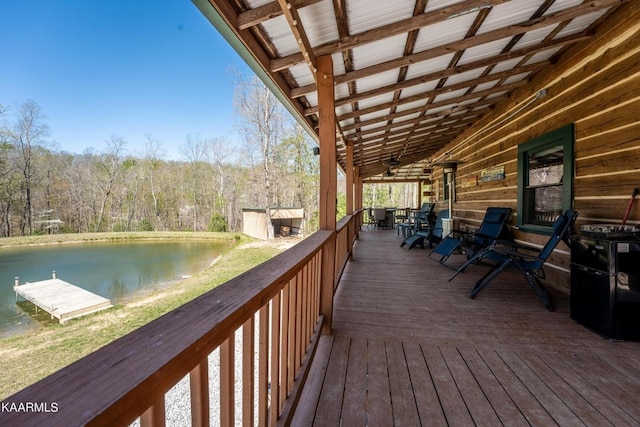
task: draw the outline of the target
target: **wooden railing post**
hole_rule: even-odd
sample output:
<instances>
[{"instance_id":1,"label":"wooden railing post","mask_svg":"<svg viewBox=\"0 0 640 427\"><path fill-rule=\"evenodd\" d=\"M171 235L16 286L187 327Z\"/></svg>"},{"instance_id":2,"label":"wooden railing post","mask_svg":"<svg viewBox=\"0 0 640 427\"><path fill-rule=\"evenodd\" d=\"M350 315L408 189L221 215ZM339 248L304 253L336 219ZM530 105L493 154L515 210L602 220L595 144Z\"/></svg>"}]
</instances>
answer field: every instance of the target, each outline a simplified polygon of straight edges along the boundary
<instances>
[{"instance_id":1,"label":"wooden railing post","mask_svg":"<svg viewBox=\"0 0 640 427\"><path fill-rule=\"evenodd\" d=\"M317 83L320 149L320 198L319 202L320 218L320 229L334 231L333 235L325 244L322 251L321 282L320 312L324 317L325 323L322 329L322 334L330 334L332 321L333 294L335 273L336 236L337 182L336 137L335 102L333 70L333 63L330 55L317 57L317 70L316 79Z\"/></svg>"},{"instance_id":2,"label":"wooden railing post","mask_svg":"<svg viewBox=\"0 0 640 427\"><path fill-rule=\"evenodd\" d=\"M327 335L331 333L333 303L335 274L336 244L336 234L334 233L324 246L322 253L321 278L320 299L320 314L324 316L325 321L322 330L322 334Z\"/></svg>"},{"instance_id":3,"label":"wooden railing post","mask_svg":"<svg viewBox=\"0 0 640 427\"><path fill-rule=\"evenodd\" d=\"M197 365L190 373L191 410L192 418L192 426L201 427L208 427L210 423L209 417L210 413L209 400L209 386L208 363L208 358L205 358L202 362Z\"/></svg>"},{"instance_id":4,"label":"wooden railing post","mask_svg":"<svg viewBox=\"0 0 640 427\"><path fill-rule=\"evenodd\" d=\"M242 359L242 375L243 379L242 398L242 423L244 427L254 427L255 399L254 393L255 389L255 319L252 315L244 324L242 330L242 346L243 350Z\"/></svg>"},{"instance_id":5,"label":"wooden railing post","mask_svg":"<svg viewBox=\"0 0 640 427\"><path fill-rule=\"evenodd\" d=\"M220 425L226 427L235 425L235 339L235 335L231 334L220 347Z\"/></svg>"},{"instance_id":6,"label":"wooden railing post","mask_svg":"<svg viewBox=\"0 0 640 427\"><path fill-rule=\"evenodd\" d=\"M164 394L148 409L140 416L140 423L141 427L163 427L166 425L165 416L165 399Z\"/></svg>"}]
</instances>

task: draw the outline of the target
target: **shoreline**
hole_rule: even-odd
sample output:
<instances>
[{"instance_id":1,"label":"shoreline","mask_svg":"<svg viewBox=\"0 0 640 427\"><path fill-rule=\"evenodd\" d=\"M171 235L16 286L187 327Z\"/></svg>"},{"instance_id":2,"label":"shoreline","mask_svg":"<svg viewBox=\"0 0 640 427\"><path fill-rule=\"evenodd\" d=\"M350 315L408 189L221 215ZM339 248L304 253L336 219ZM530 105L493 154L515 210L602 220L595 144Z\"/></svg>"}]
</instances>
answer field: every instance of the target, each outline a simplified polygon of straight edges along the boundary
<instances>
[{"instance_id":1,"label":"shoreline","mask_svg":"<svg viewBox=\"0 0 640 427\"><path fill-rule=\"evenodd\" d=\"M150 277L136 286L127 285L123 292L109 297L113 306L142 305L147 298L159 294L212 267L227 252L243 244L248 239L240 237L235 233L208 233L146 232L144 233L85 233L77 235L70 234L39 236L29 236L0 239L0 255L3 254L2 248L8 251L32 248L36 252L42 248L53 248L57 246L84 248L86 244L89 251L92 245L110 244L136 244L172 242L195 242L209 246L208 242L218 248L212 257L206 257L191 265L192 270L184 270L184 274L168 275L156 278ZM0 328L0 340L36 333L51 326L58 321L50 319L46 312L39 310L22 298L9 306L8 294L11 290L11 285L3 284L3 322ZM40 280L32 276L28 282Z\"/></svg>"},{"instance_id":2,"label":"shoreline","mask_svg":"<svg viewBox=\"0 0 640 427\"><path fill-rule=\"evenodd\" d=\"M240 233L232 232L227 233L217 232L192 232L188 231L182 232L151 231L149 232L110 232L54 234L49 235L27 236L16 236L0 238L0 251L4 248L26 246L54 245L67 244L81 244L99 242L127 240L167 240L174 239L197 240L234 240L241 243L252 239Z\"/></svg>"}]
</instances>

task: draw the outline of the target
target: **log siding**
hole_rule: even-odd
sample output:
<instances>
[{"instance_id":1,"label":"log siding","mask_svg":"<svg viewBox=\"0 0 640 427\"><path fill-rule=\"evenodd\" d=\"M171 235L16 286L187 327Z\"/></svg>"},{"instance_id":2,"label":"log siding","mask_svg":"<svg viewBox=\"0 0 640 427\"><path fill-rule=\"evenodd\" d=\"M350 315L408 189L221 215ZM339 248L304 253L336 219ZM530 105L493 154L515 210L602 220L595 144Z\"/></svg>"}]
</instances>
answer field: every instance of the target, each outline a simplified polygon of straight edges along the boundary
<instances>
[{"instance_id":1,"label":"log siding","mask_svg":"<svg viewBox=\"0 0 640 427\"><path fill-rule=\"evenodd\" d=\"M509 206L515 211L509 224L515 225L517 212L517 150L519 145L569 124L575 124L573 195L573 208L579 212L577 226L592 222L620 223L633 190L640 182L640 13L640 8L631 6L619 11L608 23L609 27L580 48L565 54L555 67L552 75L541 74L533 76L526 88L517 90L505 107L495 110L502 112L488 115L442 151L467 162L459 166L456 176L456 202L454 206L454 215L459 227L477 228L488 206ZM569 293L569 249L562 243L549 260L547 273L555 288ZM483 169L502 165L505 170L505 180L479 183L472 187L463 187L462 182L467 176L479 175ZM539 245L546 241L546 237L513 229L516 240ZM627 224L640 225L640 206L635 205ZM443 181L441 171L434 169L435 185L442 195ZM543 90L546 94L538 98L538 93ZM445 203L442 197L437 202Z\"/></svg>"}]
</instances>

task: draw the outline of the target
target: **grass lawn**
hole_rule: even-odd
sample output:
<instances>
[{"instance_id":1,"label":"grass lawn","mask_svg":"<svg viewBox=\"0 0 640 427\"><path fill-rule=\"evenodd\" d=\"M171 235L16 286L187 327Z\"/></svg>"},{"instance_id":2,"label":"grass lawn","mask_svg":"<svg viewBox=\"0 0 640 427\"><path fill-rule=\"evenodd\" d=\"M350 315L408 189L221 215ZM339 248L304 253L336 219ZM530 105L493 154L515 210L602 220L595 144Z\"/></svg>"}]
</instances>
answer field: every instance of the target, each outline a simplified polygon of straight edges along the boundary
<instances>
[{"instance_id":1,"label":"grass lawn","mask_svg":"<svg viewBox=\"0 0 640 427\"><path fill-rule=\"evenodd\" d=\"M119 305L107 310L67 322L63 325L52 323L24 335L0 340L0 400L35 382L145 324L276 255L284 250L285 246L269 244L252 244L247 238L235 233L105 233L8 238L0 240L0 247L29 244L61 244L67 242L139 239L176 239L180 238L213 239L235 239L239 243L224 254L209 268L168 288L146 297Z\"/></svg>"}]
</instances>

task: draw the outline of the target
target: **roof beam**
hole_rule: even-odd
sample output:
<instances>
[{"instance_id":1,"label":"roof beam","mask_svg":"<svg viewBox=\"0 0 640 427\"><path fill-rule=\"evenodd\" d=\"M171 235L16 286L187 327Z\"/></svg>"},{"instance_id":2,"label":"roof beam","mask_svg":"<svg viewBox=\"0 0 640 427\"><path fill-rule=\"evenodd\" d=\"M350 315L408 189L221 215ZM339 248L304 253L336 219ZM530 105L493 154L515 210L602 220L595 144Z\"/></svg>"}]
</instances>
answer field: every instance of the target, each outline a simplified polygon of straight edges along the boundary
<instances>
[{"instance_id":1,"label":"roof beam","mask_svg":"<svg viewBox=\"0 0 640 427\"><path fill-rule=\"evenodd\" d=\"M256 26L268 20L282 15L283 12L277 0L272 2L238 14L237 24L239 29L242 30ZM299 9L319 2L322 0L293 0L293 6Z\"/></svg>"},{"instance_id":2,"label":"roof beam","mask_svg":"<svg viewBox=\"0 0 640 427\"><path fill-rule=\"evenodd\" d=\"M317 69L316 58L296 7L288 0L277 0L294 36L303 55L313 77L317 84ZM338 121L334 116L336 127L336 134L341 141L346 142Z\"/></svg>"},{"instance_id":3,"label":"roof beam","mask_svg":"<svg viewBox=\"0 0 640 427\"><path fill-rule=\"evenodd\" d=\"M307 64L310 69L315 81L317 78L317 71L316 58L304 28L296 7L288 0L277 0L289 25L294 37Z\"/></svg>"}]
</instances>

